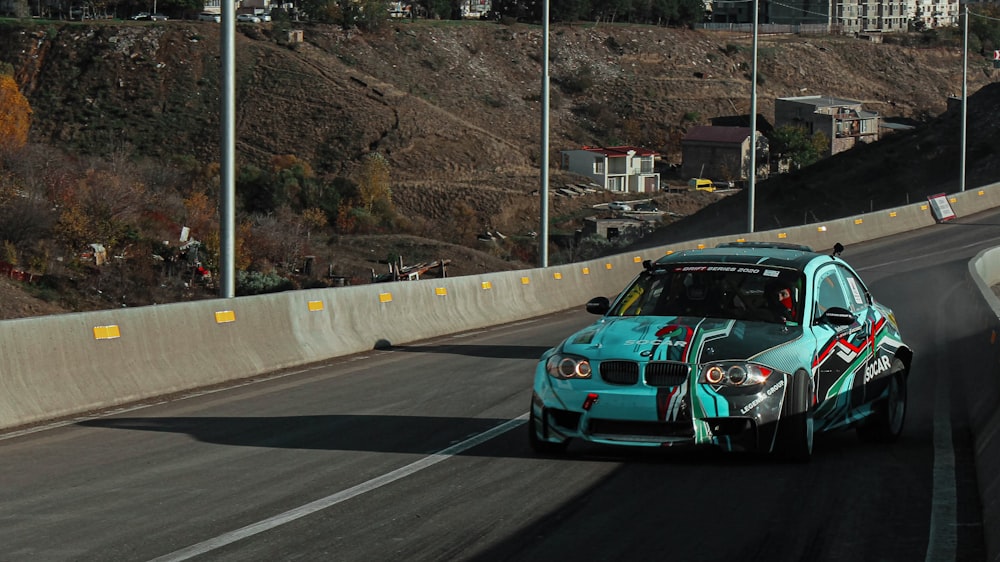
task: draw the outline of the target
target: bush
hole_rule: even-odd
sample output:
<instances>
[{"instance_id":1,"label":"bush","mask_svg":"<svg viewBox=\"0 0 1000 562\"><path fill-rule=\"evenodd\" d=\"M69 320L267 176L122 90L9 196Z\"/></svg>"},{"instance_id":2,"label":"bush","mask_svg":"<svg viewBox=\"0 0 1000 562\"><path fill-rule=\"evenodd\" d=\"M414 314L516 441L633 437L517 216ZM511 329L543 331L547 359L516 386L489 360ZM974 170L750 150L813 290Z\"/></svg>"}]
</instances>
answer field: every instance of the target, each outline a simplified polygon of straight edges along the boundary
<instances>
[{"instance_id":1,"label":"bush","mask_svg":"<svg viewBox=\"0 0 1000 562\"><path fill-rule=\"evenodd\" d=\"M293 282L274 273L264 273L253 271L241 271L237 271L236 290L237 296L243 296L261 294L273 293L291 290L295 288Z\"/></svg>"}]
</instances>

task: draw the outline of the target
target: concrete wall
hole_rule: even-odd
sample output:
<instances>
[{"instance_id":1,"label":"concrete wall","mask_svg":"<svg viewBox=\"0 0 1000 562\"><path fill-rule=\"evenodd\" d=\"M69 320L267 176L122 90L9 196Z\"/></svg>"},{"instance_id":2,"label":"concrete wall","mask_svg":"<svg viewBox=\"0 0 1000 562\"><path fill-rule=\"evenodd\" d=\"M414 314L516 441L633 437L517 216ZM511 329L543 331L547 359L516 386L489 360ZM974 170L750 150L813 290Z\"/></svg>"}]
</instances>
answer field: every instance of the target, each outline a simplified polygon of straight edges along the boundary
<instances>
[{"instance_id":1,"label":"concrete wall","mask_svg":"<svg viewBox=\"0 0 1000 562\"><path fill-rule=\"evenodd\" d=\"M990 314L987 321L992 328L992 356L987 364L984 357L983 364L991 366L984 370L983 377L977 378L976 387L965 392L965 399L969 407L970 422L975 438L974 442L978 482L983 512L983 526L989 554L987 560L1000 560L1000 479L1000 381L998 365L1000 361L1000 346L998 340L1000 333L1000 302L992 288L1000 285L1000 248L994 248L981 252L969 265L970 277L980 291L989 307Z\"/></svg>"},{"instance_id":2,"label":"concrete wall","mask_svg":"<svg viewBox=\"0 0 1000 562\"><path fill-rule=\"evenodd\" d=\"M596 295L614 296L641 269L641 262L675 251L740 240L777 241L809 245L821 252L839 242L847 245L934 225L929 203L924 202L823 223L756 233L691 241L562 266L443 279L297 291L258 296L0 321L0 430L114 406L368 350L385 343L403 344L431 337L505 323L577 307ZM977 452L987 530L1000 528L1000 388L978 389L974 410ZM1000 183L947 196L959 217L1000 206ZM1000 282L1000 249L979 255L969 269L1000 318L1000 306L989 287ZM998 559L1000 544L989 536L991 560Z\"/></svg>"}]
</instances>

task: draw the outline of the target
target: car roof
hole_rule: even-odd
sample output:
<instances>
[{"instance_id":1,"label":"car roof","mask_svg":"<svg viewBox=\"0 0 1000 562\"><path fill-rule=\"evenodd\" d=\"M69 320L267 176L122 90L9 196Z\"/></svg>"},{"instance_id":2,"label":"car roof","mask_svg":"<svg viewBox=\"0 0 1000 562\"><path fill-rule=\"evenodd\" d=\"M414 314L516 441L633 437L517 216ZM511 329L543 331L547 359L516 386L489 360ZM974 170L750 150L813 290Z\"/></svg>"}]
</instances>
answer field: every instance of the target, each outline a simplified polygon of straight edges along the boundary
<instances>
[{"instance_id":1,"label":"car roof","mask_svg":"<svg viewBox=\"0 0 1000 562\"><path fill-rule=\"evenodd\" d=\"M681 263L721 263L755 265L766 265L772 267L781 267L803 271L812 260L829 256L817 253L807 246L777 243L762 243L746 242L744 243L725 243L713 248L686 250L669 254L657 260L655 265L669 265Z\"/></svg>"}]
</instances>

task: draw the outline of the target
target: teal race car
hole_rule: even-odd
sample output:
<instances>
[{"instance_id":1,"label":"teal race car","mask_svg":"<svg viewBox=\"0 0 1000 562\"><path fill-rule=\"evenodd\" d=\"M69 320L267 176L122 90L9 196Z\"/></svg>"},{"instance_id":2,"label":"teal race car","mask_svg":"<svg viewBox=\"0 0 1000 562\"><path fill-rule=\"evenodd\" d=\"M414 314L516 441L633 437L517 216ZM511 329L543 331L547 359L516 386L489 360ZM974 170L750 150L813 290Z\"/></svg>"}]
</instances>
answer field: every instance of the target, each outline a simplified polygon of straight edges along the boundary
<instances>
[{"instance_id":1,"label":"teal race car","mask_svg":"<svg viewBox=\"0 0 1000 562\"><path fill-rule=\"evenodd\" d=\"M832 254L817 253L802 245L748 242L724 244L712 249L681 251L643 264L643 271L613 300L598 296L587 303L587 310L603 317L544 353L536 367L528 426L530 444L537 453L548 454L563 452L572 439L612 445L656 447L703 444L728 450L772 453L790 460L805 461L813 454L813 433L853 427L863 440L893 442L903 430L907 399L906 385L913 352L902 340L893 312L874 299L856 271L840 257L843 247L837 243Z\"/></svg>"}]
</instances>

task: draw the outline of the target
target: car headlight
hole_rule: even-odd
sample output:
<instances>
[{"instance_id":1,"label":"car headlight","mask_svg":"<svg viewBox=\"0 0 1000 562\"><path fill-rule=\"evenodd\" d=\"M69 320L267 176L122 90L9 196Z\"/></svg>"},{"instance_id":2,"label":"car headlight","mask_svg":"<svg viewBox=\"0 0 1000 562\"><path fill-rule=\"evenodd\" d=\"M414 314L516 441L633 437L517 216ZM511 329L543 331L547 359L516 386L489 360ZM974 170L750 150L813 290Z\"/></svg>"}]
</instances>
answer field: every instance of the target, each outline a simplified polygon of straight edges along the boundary
<instances>
[{"instance_id":1,"label":"car headlight","mask_svg":"<svg viewBox=\"0 0 1000 562\"><path fill-rule=\"evenodd\" d=\"M739 362L722 362L700 365L700 371L699 382L715 385L742 386L758 385L764 383L773 370L756 364Z\"/></svg>"},{"instance_id":2,"label":"car headlight","mask_svg":"<svg viewBox=\"0 0 1000 562\"><path fill-rule=\"evenodd\" d=\"M546 370L550 376L561 379L591 379L592 371L590 363L586 358L575 356L556 353L547 359L546 364Z\"/></svg>"}]
</instances>

